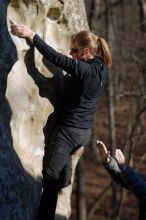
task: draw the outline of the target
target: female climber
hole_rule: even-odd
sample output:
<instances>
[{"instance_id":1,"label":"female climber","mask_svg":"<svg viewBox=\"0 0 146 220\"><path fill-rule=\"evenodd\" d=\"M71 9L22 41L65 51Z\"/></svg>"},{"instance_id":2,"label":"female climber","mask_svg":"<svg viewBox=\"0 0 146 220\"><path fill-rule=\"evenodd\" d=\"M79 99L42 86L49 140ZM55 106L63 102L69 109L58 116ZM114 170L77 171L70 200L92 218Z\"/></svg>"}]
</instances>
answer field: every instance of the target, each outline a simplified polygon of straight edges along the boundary
<instances>
[{"instance_id":1,"label":"female climber","mask_svg":"<svg viewBox=\"0 0 146 220\"><path fill-rule=\"evenodd\" d=\"M64 168L68 162L69 158L73 151L79 148L80 146L85 145L91 136L93 124L93 120L98 104L101 93L105 85L108 74L108 69L112 64L112 60L108 45L104 39L99 37L88 31L81 31L78 33L73 35L71 39L70 50L70 55L73 57L69 57L58 52L49 45L44 42L39 36L27 26L22 24L12 24L11 31L14 35L25 39L30 42L32 46L37 48L37 49L47 60L68 73L69 74L68 91L65 95L64 102L62 108L62 113L60 116L59 124L50 142L51 148L51 153L45 152L44 161L45 161L43 171L43 190L41 198L38 219L43 220L47 219L52 220L54 219L57 200L58 193L61 187L67 186L69 182L65 185L62 184L62 177Z\"/></svg>"}]
</instances>

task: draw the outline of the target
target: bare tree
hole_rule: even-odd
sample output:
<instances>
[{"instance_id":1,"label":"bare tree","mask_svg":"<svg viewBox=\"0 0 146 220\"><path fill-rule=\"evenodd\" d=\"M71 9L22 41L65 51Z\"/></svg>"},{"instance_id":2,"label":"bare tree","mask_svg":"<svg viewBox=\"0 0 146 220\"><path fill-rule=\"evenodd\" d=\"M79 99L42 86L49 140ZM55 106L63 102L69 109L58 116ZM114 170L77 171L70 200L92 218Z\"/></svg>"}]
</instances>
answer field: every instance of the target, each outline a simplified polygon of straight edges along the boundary
<instances>
[{"instance_id":1,"label":"bare tree","mask_svg":"<svg viewBox=\"0 0 146 220\"><path fill-rule=\"evenodd\" d=\"M140 25L140 29L142 33L145 32L146 32L146 1L144 0L136 0L138 1L139 9L139 15Z\"/></svg>"},{"instance_id":2,"label":"bare tree","mask_svg":"<svg viewBox=\"0 0 146 220\"><path fill-rule=\"evenodd\" d=\"M77 220L85 220L87 219L87 215L86 210L87 210L86 203L85 190L84 173L84 157L82 157L79 162L77 166L76 176L77 182L76 180L77 184L76 190L77 192L77 204L76 202L77 206Z\"/></svg>"},{"instance_id":3,"label":"bare tree","mask_svg":"<svg viewBox=\"0 0 146 220\"><path fill-rule=\"evenodd\" d=\"M109 111L109 123L110 141L110 147L111 155L113 155L115 150L116 143L115 136L115 122L114 105L114 89L113 84L114 78L112 70L111 70L109 74L108 81L108 87L109 103L108 107ZM115 36L113 24L112 19L112 13L111 0L107 0L105 1L107 10L106 18L106 22L107 38L110 46L113 52L114 50L115 40ZM113 206L117 205L116 204L117 199L116 198L116 186L117 185L113 184L113 196L112 200L113 202Z\"/></svg>"}]
</instances>

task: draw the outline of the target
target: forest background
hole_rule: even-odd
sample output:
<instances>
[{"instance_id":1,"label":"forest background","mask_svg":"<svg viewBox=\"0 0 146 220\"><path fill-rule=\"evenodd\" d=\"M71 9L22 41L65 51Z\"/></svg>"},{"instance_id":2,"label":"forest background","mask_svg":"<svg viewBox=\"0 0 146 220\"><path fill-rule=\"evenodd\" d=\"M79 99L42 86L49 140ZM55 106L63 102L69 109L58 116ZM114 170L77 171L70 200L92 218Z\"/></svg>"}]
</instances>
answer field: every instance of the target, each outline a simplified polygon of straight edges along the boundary
<instances>
[{"instance_id":1,"label":"forest background","mask_svg":"<svg viewBox=\"0 0 146 220\"><path fill-rule=\"evenodd\" d=\"M105 91L101 99L95 119L94 128L94 132L90 143L86 146L84 154L77 168L77 173L72 198L72 214L70 220L76 219L79 220L110 220L118 219L122 220L137 219L138 211L138 204L134 195L114 184L109 176L102 166L100 158L96 148L96 140L101 139L113 154L116 147L122 149L126 157L126 162L136 170L146 174L146 154L145 150L146 140L146 70L145 66L146 54L146 0L85 0L87 16L90 30L97 35L106 39L110 46L113 58L113 65L111 69Z\"/></svg>"}]
</instances>

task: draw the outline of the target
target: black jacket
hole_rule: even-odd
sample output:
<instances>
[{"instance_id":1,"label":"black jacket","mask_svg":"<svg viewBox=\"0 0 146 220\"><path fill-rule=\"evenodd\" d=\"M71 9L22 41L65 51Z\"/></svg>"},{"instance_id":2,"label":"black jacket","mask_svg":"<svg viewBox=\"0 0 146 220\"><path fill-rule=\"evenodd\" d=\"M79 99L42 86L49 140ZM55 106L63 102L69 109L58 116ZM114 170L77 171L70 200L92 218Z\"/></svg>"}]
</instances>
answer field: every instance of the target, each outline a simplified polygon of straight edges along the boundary
<instances>
[{"instance_id":1,"label":"black jacket","mask_svg":"<svg viewBox=\"0 0 146 220\"><path fill-rule=\"evenodd\" d=\"M116 182L123 187L129 190L138 198L140 206L139 209L139 220L146 220L146 176L143 175L135 171L130 167L126 165L122 166L119 167L118 163L112 158L111 157L111 162L103 165L105 166L105 167L111 176L114 180Z\"/></svg>"},{"instance_id":2,"label":"black jacket","mask_svg":"<svg viewBox=\"0 0 146 220\"><path fill-rule=\"evenodd\" d=\"M81 61L74 59L68 57L58 52L48 45L36 34L33 40L33 44L44 57L51 62L68 73L70 75L69 86L69 91L66 93L62 111L61 119L61 123L64 125L80 128L92 128L94 114L97 108L98 101L101 95L102 90L105 84L108 72L103 62L99 57L85 61Z\"/></svg>"}]
</instances>

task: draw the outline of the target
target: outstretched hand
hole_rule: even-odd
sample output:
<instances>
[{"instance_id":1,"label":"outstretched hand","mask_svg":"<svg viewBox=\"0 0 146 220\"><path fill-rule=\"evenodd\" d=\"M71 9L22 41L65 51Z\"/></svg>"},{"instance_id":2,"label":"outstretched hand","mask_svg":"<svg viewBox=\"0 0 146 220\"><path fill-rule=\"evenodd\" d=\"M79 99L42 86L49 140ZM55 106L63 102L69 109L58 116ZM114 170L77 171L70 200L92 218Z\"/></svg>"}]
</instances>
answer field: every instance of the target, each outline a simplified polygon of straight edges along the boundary
<instances>
[{"instance_id":1,"label":"outstretched hand","mask_svg":"<svg viewBox=\"0 0 146 220\"><path fill-rule=\"evenodd\" d=\"M124 165L125 163L125 157L121 150L120 149L116 149L114 158L116 159L119 165Z\"/></svg>"},{"instance_id":2,"label":"outstretched hand","mask_svg":"<svg viewBox=\"0 0 146 220\"><path fill-rule=\"evenodd\" d=\"M98 146L99 153L101 157L102 161L106 162L110 162L110 158L109 157L110 153L107 149L105 145L102 141L97 140L97 148Z\"/></svg>"},{"instance_id":3,"label":"outstretched hand","mask_svg":"<svg viewBox=\"0 0 146 220\"><path fill-rule=\"evenodd\" d=\"M97 145L99 152L99 153L101 157L102 161L106 162L110 162L110 151L108 151L105 145L102 141L97 140ZM116 149L115 152L115 153L114 157L119 165L124 165L125 163L125 157L121 150L120 149Z\"/></svg>"},{"instance_id":4,"label":"outstretched hand","mask_svg":"<svg viewBox=\"0 0 146 220\"><path fill-rule=\"evenodd\" d=\"M20 24L14 23L16 22L11 22L11 32L12 34L17 36L21 38L29 38L27 39L32 40L35 34L27 25Z\"/></svg>"}]
</instances>

